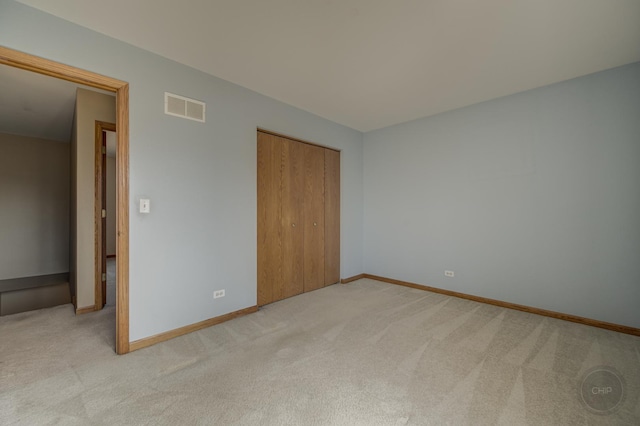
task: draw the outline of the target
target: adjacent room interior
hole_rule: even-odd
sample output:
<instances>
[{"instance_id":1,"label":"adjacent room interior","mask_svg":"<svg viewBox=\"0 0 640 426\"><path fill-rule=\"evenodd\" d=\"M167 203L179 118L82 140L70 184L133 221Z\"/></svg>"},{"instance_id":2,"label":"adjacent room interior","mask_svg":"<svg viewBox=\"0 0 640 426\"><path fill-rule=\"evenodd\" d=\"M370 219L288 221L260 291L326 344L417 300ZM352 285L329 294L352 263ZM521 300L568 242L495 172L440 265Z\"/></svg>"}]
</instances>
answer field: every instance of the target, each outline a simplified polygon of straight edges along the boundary
<instances>
[{"instance_id":1,"label":"adjacent room interior","mask_svg":"<svg viewBox=\"0 0 640 426\"><path fill-rule=\"evenodd\" d=\"M81 422L99 418L115 423L199 421L230 424L299 424L316 417L319 424L541 423L595 422L604 419L633 424L640 420L640 120L640 5L627 3L582 6L571 0L514 6L464 4L462 10L429 2L391 6L359 2L270 8L250 0L252 14L231 3L204 6L208 14L174 10L156 14L159 22L145 27L147 8L127 7L125 15L92 16L93 1L73 8L61 2L3 0L0 5L0 312L2 377L0 421ZM619 380L620 398L596 407L580 393L596 367ZM161 31L177 15L205 42L188 36L172 44ZM101 76L131 88L125 113L109 84L101 85ZM66 390L51 399L51 388Z\"/></svg>"},{"instance_id":2,"label":"adjacent room interior","mask_svg":"<svg viewBox=\"0 0 640 426\"><path fill-rule=\"evenodd\" d=\"M3 96L0 105L1 114L0 125L3 176L1 198L3 209L2 271L0 278L0 316L71 303L78 313L97 310L103 306L83 306L83 300L93 298L94 275L106 273L108 264L110 273L105 275L105 297L115 306L115 261L105 259L115 257L116 186L115 181L115 132L104 131L97 135L94 123L98 117L115 121L115 99L113 95L59 79L0 64ZM94 197L94 171L86 167L86 158L93 160L93 140L104 137L105 148L100 153L104 158L104 239L105 265L89 264L84 256L93 254L94 233L78 231L83 226L94 227L93 208L86 200Z\"/></svg>"}]
</instances>

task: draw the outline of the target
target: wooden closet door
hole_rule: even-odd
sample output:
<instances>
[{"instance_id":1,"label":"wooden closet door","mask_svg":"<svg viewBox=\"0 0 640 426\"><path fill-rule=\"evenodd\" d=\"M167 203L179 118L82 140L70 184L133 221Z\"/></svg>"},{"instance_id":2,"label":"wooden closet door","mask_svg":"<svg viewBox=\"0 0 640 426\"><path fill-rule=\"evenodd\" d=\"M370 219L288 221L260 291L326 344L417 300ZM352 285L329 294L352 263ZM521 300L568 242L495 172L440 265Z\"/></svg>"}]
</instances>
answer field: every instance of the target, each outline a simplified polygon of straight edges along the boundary
<instances>
[{"instance_id":1,"label":"wooden closet door","mask_svg":"<svg viewBox=\"0 0 640 426\"><path fill-rule=\"evenodd\" d=\"M284 292L282 277L282 217L281 213L282 199L281 183L282 179L282 162L283 144L277 137L264 133L258 132L257 155L258 168L257 175L258 239L257 243L258 273L258 305L264 305L283 298Z\"/></svg>"},{"instance_id":2,"label":"wooden closet door","mask_svg":"<svg viewBox=\"0 0 640 426\"><path fill-rule=\"evenodd\" d=\"M282 237L283 275L284 297L290 297L302 293L304 289L304 216L303 212L304 194L304 144L280 137L283 147L282 212Z\"/></svg>"},{"instance_id":3,"label":"wooden closet door","mask_svg":"<svg viewBox=\"0 0 640 426\"><path fill-rule=\"evenodd\" d=\"M303 144L304 160L304 278L304 292L324 287L324 217L325 213L324 200L324 149L316 146Z\"/></svg>"},{"instance_id":4,"label":"wooden closet door","mask_svg":"<svg viewBox=\"0 0 640 426\"><path fill-rule=\"evenodd\" d=\"M326 286L339 282L340 278L340 152L329 149L324 149L325 159L325 195L324 199L325 205L325 260L324 285Z\"/></svg>"}]
</instances>

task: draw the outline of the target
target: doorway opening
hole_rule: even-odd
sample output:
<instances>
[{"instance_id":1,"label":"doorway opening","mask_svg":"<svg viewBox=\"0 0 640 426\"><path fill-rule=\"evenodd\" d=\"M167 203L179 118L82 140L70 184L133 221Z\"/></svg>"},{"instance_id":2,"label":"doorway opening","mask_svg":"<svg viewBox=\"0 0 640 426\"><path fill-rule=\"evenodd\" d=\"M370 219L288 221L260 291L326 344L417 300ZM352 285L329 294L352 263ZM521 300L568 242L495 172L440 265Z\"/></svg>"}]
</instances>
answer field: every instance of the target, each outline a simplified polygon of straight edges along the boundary
<instances>
[{"instance_id":1,"label":"doorway opening","mask_svg":"<svg viewBox=\"0 0 640 426\"><path fill-rule=\"evenodd\" d=\"M117 145L117 139L116 124L95 120L95 127L95 216L95 309L101 309L106 305L115 305L116 284L117 280L116 275L117 268L115 264L116 252L116 208L117 190L115 173L117 169L116 159Z\"/></svg>"},{"instance_id":2,"label":"doorway opening","mask_svg":"<svg viewBox=\"0 0 640 426\"><path fill-rule=\"evenodd\" d=\"M116 303L116 352L120 354L129 353L129 268L129 140L128 134L129 106L128 94L129 90L129 83L80 69L0 46L0 63L33 72L116 93L116 125L117 129L116 156L117 169L116 176L117 195L116 204L116 235L117 292Z\"/></svg>"}]
</instances>

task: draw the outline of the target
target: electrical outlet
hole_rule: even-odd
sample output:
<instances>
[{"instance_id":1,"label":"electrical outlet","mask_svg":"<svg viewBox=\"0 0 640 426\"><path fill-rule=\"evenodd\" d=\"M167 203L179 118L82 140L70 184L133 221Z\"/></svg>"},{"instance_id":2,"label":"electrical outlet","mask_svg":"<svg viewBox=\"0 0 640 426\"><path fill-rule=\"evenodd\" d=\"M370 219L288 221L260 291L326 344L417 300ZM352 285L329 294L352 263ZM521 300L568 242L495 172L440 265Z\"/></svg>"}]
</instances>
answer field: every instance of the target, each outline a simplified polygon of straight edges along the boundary
<instances>
[{"instance_id":1,"label":"electrical outlet","mask_svg":"<svg viewBox=\"0 0 640 426\"><path fill-rule=\"evenodd\" d=\"M221 297L225 297L225 290L224 289L220 290L214 291L213 296L214 299L221 298Z\"/></svg>"},{"instance_id":2,"label":"electrical outlet","mask_svg":"<svg viewBox=\"0 0 640 426\"><path fill-rule=\"evenodd\" d=\"M444 275L447 277L454 277L454 271L445 270Z\"/></svg>"}]
</instances>

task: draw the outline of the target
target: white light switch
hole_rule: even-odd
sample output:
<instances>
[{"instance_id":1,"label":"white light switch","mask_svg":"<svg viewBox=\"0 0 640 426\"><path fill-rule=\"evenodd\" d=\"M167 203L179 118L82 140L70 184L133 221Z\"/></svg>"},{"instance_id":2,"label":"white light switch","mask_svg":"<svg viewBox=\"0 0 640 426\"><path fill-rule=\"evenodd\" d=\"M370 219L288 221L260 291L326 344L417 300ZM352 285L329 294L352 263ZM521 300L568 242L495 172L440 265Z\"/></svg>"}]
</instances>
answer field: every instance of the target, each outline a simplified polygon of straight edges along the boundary
<instances>
[{"instance_id":1,"label":"white light switch","mask_svg":"<svg viewBox=\"0 0 640 426\"><path fill-rule=\"evenodd\" d=\"M140 213L150 213L150 200L148 199L140 199L140 203L139 208Z\"/></svg>"}]
</instances>

